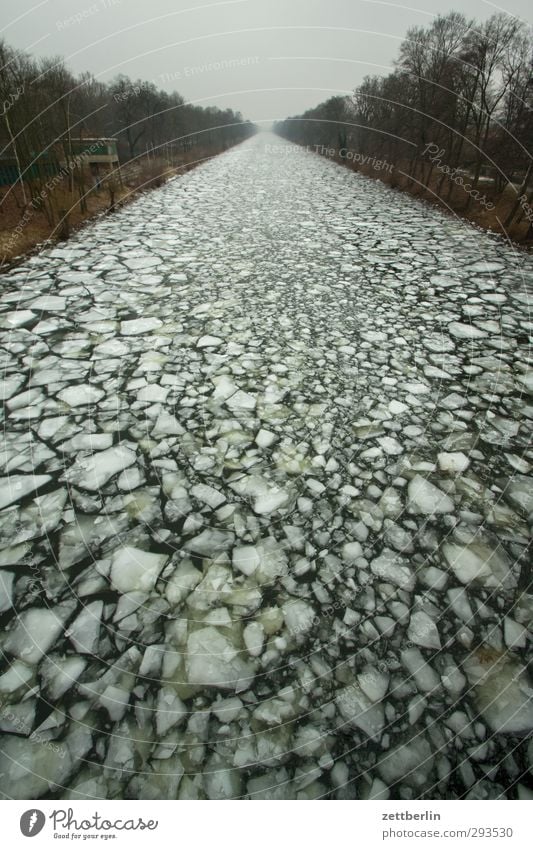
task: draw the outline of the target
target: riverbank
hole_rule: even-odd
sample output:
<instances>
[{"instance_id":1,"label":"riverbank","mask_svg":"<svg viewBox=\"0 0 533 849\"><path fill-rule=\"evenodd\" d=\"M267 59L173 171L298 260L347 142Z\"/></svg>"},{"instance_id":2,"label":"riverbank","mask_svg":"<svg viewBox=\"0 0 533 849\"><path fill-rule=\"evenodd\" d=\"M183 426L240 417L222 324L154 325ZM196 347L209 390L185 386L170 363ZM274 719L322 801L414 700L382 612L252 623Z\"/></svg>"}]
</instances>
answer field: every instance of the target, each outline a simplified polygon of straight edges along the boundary
<instances>
[{"instance_id":1,"label":"riverbank","mask_svg":"<svg viewBox=\"0 0 533 849\"><path fill-rule=\"evenodd\" d=\"M54 243L68 239L70 235L100 215L111 214L147 191L161 187L170 179L185 173L200 164L220 154L230 147L198 146L180 156L178 161L171 165L163 158L145 157L124 164L109 183L103 183L98 189L93 186L80 197L79 191L70 192L61 184L54 188L54 204L60 213L51 221L47 215L47 211L31 202L24 203L20 187L8 186L0 188L0 270L4 271L20 263L28 256Z\"/></svg>"},{"instance_id":2,"label":"riverbank","mask_svg":"<svg viewBox=\"0 0 533 849\"><path fill-rule=\"evenodd\" d=\"M443 180L443 170L436 166L428 186L410 177L407 171L383 159L364 155L345 148L339 149L322 145L307 145L285 140L288 146L287 150L294 156L299 151L312 153L363 175L379 181L391 187L438 207L453 216L467 221L490 232L498 233L522 248L533 249L533 231L531 210L526 209L521 220L506 227L505 223L517 200L517 190L510 186L501 194L495 191L490 180L481 180L475 192L469 191L468 176L458 172L451 181Z\"/></svg>"}]
</instances>

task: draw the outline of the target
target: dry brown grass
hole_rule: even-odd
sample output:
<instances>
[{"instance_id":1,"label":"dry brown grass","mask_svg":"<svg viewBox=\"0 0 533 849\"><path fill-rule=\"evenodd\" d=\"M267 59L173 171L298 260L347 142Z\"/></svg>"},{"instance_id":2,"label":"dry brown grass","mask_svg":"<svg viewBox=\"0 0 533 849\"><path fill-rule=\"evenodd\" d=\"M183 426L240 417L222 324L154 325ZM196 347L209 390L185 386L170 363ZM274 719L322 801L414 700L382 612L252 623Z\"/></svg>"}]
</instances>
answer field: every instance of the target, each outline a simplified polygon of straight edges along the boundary
<instances>
[{"instance_id":1,"label":"dry brown grass","mask_svg":"<svg viewBox=\"0 0 533 849\"><path fill-rule=\"evenodd\" d=\"M82 212L78 191L69 192L64 184L58 185L50 195L55 212L52 225L43 210L36 208L30 203L24 207L20 187L0 187L0 267L6 268L23 260L26 255L51 242L61 241L98 215L110 212L131 201L145 191L162 186L169 178L186 172L207 159L220 153L220 148L197 147L188 152L184 153L174 165L170 165L163 159L144 159L125 164L121 169L122 186L116 176L114 180L114 198L105 184L99 191L90 190L85 196L86 210ZM87 188L91 185L87 179Z\"/></svg>"},{"instance_id":2,"label":"dry brown grass","mask_svg":"<svg viewBox=\"0 0 533 849\"><path fill-rule=\"evenodd\" d=\"M507 653L503 651L500 651L490 646L483 645L474 650L474 655L483 666L488 666L490 667L500 662L505 657Z\"/></svg>"},{"instance_id":3,"label":"dry brown grass","mask_svg":"<svg viewBox=\"0 0 533 849\"><path fill-rule=\"evenodd\" d=\"M495 205L494 210L487 209L485 205L473 199L467 206L468 196L460 186L454 185L449 198L447 183L439 190L441 176L436 172L430 182L429 187L425 188L415 183L410 185L408 178L400 171L407 171L407 163L404 169L395 167L391 174L384 170L378 171L339 157L334 160L344 166L419 198L443 209L450 214L467 220L487 230L505 235L509 239L529 249L533 248L533 238L529 222L526 218L506 230L503 225L516 199L516 194L510 186L499 196L495 194L492 185L482 182L478 188L481 195L485 195L487 201Z\"/></svg>"}]
</instances>

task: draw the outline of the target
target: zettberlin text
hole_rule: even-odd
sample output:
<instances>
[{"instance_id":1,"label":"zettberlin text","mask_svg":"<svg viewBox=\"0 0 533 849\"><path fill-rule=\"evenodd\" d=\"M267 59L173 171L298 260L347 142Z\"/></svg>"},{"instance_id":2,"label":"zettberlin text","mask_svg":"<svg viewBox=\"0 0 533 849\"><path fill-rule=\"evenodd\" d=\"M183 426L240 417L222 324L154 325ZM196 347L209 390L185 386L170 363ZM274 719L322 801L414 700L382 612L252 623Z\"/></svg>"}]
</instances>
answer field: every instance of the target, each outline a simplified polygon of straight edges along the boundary
<instances>
[{"instance_id":1,"label":"zettberlin text","mask_svg":"<svg viewBox=\"0 0 533 849\"><path fill-rule=\"evenodd\" d=\"M440 820L442 816L438 813L435 813L431 811L426 811L419 813L412 813L408 811L399 811L401 812L386 813L382 813L382 820L424 820L428 821Z\"/></svg>"}]
</instances>

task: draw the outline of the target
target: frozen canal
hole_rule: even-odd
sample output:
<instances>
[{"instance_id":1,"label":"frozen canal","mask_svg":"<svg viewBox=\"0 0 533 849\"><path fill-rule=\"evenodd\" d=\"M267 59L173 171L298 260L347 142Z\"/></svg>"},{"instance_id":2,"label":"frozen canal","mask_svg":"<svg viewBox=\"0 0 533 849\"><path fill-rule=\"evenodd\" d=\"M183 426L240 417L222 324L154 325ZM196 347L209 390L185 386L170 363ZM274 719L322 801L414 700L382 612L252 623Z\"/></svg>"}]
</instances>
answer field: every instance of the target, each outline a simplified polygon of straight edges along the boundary
<instances>
[{"instance_id":1,"label":"frozen canal","mask_svg":"<svg viewBox=\"0 0 533 849\"><path fill-rule=\"evenodd\" d=\"M258 136L2 276L0 328L5 421L0 494L0 608L2 619L0 690L0 775L4 797L111 798L525 798L533 782L533 690L527 667L533 604L527 548L533 511L532 466L533 372L527 357L532 326L527 297L533 262L501 241L326 161L268 136Z\"/></svg>"}]
</instances>

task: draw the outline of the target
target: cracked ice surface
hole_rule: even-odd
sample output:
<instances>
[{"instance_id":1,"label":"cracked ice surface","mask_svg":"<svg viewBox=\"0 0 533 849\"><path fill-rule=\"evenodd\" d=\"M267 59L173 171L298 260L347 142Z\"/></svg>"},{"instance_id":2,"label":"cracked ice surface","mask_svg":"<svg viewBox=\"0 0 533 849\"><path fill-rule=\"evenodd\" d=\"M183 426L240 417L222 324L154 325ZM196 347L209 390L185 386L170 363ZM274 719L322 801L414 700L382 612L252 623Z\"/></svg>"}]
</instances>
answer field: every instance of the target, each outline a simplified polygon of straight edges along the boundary
<instances>
[{"instance_id":1,"label":"cracked ice surface","mask_svg":"<svg viewBox=\"0 0 533 849\"><path fill-rule=\"evenodd\" d=\"M5 795L33 799L51 793L61 798L384 798L524 796L532 760L533 701L527 662L533 606L526 555L533 510L531 432L533 373L529 362L531 259L499 240L310 154L287 157L284 142L259 136L4 274L0 302L4 420L0 506L0 611L3 618L0 727L0 771Z\"/></svg>"}]
</instances>

